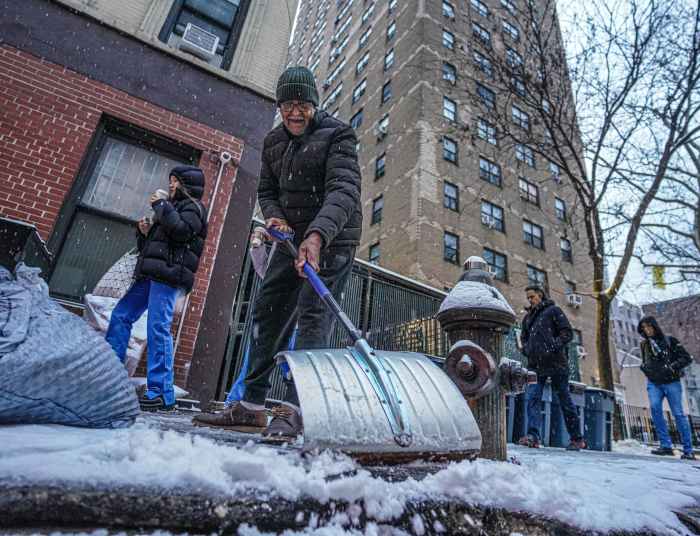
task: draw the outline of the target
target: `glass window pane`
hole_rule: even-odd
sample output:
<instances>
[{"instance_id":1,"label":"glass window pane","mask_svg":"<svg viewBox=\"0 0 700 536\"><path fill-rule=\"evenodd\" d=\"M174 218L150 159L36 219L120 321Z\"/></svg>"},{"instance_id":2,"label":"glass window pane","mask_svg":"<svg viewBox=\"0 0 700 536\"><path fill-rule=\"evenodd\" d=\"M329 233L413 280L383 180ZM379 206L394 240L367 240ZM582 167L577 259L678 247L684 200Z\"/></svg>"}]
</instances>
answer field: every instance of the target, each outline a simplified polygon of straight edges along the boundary
<instances>
[{"instance_id":1,"label":"glass window pane","mask_svg":"<svg viewBox=\"0 0 700 536\"><path fill-rule=\"evenodd\" d=\"M88 183L82 202L90 206L126 217L135 221L150 213L149 195L158 188L168 189L168 176L170 169L182 163L173 159L159 155L137 145L128 143L114 138L108 137Z\"/></svg>"},{"instance_id":2,"label":"glass window pane","mask_svg":"<svg viewBox=\"0 0 700 536\"><path fill-rule=\"evenodd\" d=\"M184 7L208 18L230 29L233 24L240 0L185 0Z\"/></svg>"}]
</instances>

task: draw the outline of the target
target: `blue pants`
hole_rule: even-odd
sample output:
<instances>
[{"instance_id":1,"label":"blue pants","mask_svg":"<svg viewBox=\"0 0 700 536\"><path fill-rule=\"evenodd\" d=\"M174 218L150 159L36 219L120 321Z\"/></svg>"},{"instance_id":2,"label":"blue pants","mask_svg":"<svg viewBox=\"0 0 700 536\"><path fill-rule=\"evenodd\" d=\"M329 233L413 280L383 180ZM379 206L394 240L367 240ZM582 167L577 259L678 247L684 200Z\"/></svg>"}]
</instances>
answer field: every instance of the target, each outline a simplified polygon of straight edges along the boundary
<instances>
[{"instance_id":1,"label":"blue pants","mask_svg":"<svg viewBox=\"0 0 700 536\"><path fill-rule=\"evenodd\" d=\"M666 397L682 440L684 453L689 453L693 452L689 422L687 417L683 414L682 399L682 386L680 381L676 381L668 384L658 384L648 381L647 388L653 422L662 448L672 448L672 443L663 412L663 398Z\"/></svg>"},{"instance_id":2,"label":"blue pants","mask_svg":"<svg viewBox=\"0 0 700 536\"><path fill-rule=\"evenodd\" d=\"M564 373L550 375L552 394L558 397L560 406L563 413L566 427L571 440L578 440L582 439L580 431L580 422L579 415L569 393L568 374ZM538 374L538 383L528 387L527 396L527 404L528 434L533 436L539 440L542 415L542 400L543 390L548 376Z\"/></svg>"},{"instance_id":3,"label":"blue pants","mask_svg":"<svg viewBox=\"0 0 700 536\"><path fill-rule=\"evenodd\" d=\"M173 384L173 368L174 356L172 335L170 331L176 302L180 292L177 288L151 280L143 279L135 282L124 297L120 299L113 311L106 337L107 342L111 345L120 360L124 363L127 348L133 324L139 319L146 309L148 309L147 327L147 342L148 352L147 375L148 388L145 396L150 399L162 395L166 405L175 404L175 398Z\"/></svg>"}]
</instances>

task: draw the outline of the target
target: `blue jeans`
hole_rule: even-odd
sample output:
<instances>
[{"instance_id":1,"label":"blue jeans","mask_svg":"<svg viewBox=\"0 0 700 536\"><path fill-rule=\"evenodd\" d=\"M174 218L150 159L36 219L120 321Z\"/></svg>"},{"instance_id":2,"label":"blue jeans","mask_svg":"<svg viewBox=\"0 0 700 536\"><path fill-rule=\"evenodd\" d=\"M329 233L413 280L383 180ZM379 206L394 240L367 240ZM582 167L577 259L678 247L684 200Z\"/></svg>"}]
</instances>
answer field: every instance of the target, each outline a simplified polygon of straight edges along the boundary
<instances>
[{"instance_id":1,"label":"blue jeans","mask_svg":"<svg viewBox=\"0 0 700 536\"><path fill-rule=\"evenodd\" d=\"M689 453L693 452L689 422L687 417L683 414L682 399L682 386L680 381L676 381L668 384L658 384L648 381L647 388L653 422L662 448L672 448L672 443L664 416L663 411L663 398L666 397L669 406L673 415L682 440L684 453Z\"/></svg>"},{"instance_id":2,"label":"blue jeans","mask_svg":"<svg viewBox=\"0 0 700 536\"><path fill-rule=\"evenodd\" d=\"M558 397L560 406L563 413L566 427L571 440L578 440L582 439L580 432L580 421L578 413L569 393L568 373L555 374L550 376L538 375L538 383L528 387L527 396L527 404L528 434L540 440L540 431L542 415L542 396L547 377L551 377L551 386L553 394Z\"/></svg>"},{"instance_id":3,"label":"blue jeans","mask_svg":"<svg viewBox=\"0 0 700 536\"><path fill-rule=\"evenodd\" d=\"M148 353L147 376L148 389L145 396L151 399L162 395L166 405L175 404L175 398L173 384L173 364L174 360L173 341L170 330L173 318L175 304L181 291L174 287L147 279L143 279L135 282L124 297L120 299L113 311L105 339L112 347L120 360L124 363L127 348L133 324L139 319L146 309L148 309L147 327L147 341Z\"/></svg>"}]
</instances>

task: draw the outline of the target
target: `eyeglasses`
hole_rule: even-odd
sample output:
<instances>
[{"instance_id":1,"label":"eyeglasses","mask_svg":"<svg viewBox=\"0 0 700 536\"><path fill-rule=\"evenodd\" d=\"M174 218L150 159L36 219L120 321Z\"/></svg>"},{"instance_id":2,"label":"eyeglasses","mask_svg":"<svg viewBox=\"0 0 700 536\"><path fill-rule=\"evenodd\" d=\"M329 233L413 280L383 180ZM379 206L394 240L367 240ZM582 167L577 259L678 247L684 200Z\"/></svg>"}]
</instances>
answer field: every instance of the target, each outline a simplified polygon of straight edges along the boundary
<instances>
[{"instance_id":1,"label":"eyeglasses","mask_svg":"<svg viewBox=\"0 0 700 536\"><path fill-rule=\"evenodd\" d=\"M280 104L280 108L283 112L288 113L292 111L295 108L303 113L307 113L313 110L314 107L313 104L307 102L291 101L287 101Z\"/></svg>"}]
</instances>

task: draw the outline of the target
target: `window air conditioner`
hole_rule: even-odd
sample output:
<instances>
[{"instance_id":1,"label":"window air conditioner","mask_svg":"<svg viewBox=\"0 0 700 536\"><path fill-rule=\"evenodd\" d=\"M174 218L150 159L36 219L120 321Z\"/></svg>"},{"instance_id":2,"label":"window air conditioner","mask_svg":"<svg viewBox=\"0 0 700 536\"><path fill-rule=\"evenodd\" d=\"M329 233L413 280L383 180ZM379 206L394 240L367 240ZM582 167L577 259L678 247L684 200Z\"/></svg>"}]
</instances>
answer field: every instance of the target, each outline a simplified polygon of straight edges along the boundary
<instances>
[{"instance_id":1,"label":"window air conditioner","mask_svg":"<svg viewBox=\"0 0 700 536\"><path fill-rule=\"evenodd\" d=\"M585 358L587 354L587 353L584 346L580 345L577 345L576 348L576 354L578 358Z\"/></svg>"},{"instance_id":2,"label":"window air conditioner","mask_svg":"<svg viewBox=\"0 0 700 536\"><path fill-rule=\"evenodd\" d=\"M570 306L578 308L582 305L582 296L578 294L574 293L570 293L572 294L567 294L566 299L567 297L567 301Z\"/></svg>"},{"instance_id":3,"label":"window air conditioner","mask_svg":"<svg viewBox=\"0 0 700 536\"><path fill-rule=\"evenodd\" d=\"M488 228L492 229L496 228L497 224L497 221L492 217L488 215L482 214L481 217L482 224L486 225Z\"/></svg>"},{"instance_id":4,"label":"window air conditioner","mask_svg":"<svg viewBox=\"0 0 700 536\"><path fill-rule=\"evenodd\" d=\"M219 43L219 37L210 33L203 29L190 23L188 23L178 46L179 49L194 55L208 61L214 57Z\"/></svg>"},{"instance_id":5,"label":"window air conditioner","mask_svg":"<svg viewBox=\"0 0 700 536\"><path fill-rule=\"evenodd\" d=\"M377 124L374 129L374 133L379 141L380 140L382 139L387 135L388 131L387 126L382 124Z\"/></svg>"}]
</instances>

